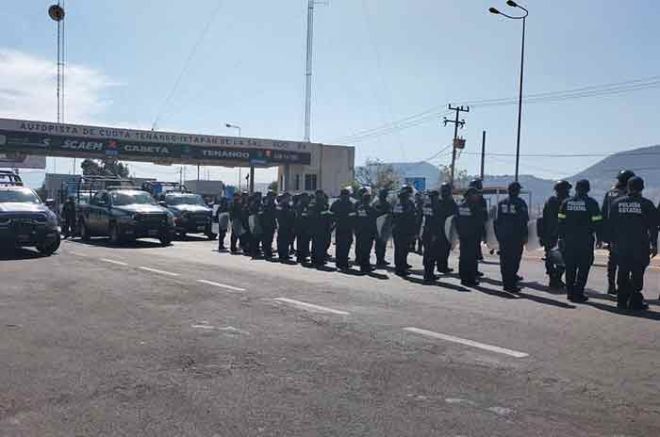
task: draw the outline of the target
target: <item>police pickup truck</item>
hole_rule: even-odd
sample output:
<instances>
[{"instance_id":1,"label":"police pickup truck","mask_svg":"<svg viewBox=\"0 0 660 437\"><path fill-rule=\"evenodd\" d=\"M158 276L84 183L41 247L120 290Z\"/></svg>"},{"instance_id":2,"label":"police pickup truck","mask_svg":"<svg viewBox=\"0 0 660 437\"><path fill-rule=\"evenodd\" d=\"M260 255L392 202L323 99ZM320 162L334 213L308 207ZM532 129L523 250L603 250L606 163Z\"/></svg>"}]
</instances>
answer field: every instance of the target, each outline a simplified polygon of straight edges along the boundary
<instances>
[{"instance_id":1,"label":"police pickup truck","mask_svg":"<svg viewBox=\"0 0 660 437\"><path fill-rule=\"evenodd\" d=\"M124 241L140 238L158 238L162 245L169 245L175 232L173 214L157 204L149 193L139 190L122 188L118 189L102 190L94 193L88 204L81 205L78 219L80 234L83 240L88 240L93 236L109 236L111 244L119 244Z\"/></svg>"},{"instance_id":2,"label":"police pickup truck","mask_svg":"<svg viewBox=\"0 0 660 437\"><path fill-rule=\"evenodd\" d=\"M165 207L174 214L174 218L176 231L182 239L188 233L204 233L210 240L214 240L218 236L212 230L212 221L213 209L208 207L201 196L197 194L181 192L168 192L160 196L161 201L160 204Z\"/></svg>"},{"instance_id":3,"label":"police pickup truck","mask_svg":"<svg viewBox=\"0 0 660 437\"><path fill-rule=\"evenodd\" d=\"M43 204L39 197L32 189L15 184L2 184L0 186L0 249L13 249L17 247L36 247L40 253L49 256L55 252L60 246L60 231L56 214Z\"/></svg>"}]
</instances>

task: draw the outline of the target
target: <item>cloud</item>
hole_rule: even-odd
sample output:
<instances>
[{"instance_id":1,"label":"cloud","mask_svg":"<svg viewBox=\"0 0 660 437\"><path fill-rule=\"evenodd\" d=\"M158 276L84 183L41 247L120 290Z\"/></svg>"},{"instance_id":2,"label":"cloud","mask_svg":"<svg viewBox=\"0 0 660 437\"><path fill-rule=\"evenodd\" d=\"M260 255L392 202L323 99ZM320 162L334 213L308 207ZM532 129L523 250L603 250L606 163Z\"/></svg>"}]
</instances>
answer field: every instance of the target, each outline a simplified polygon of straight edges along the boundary
<instances>
[{"instance_id":1,"label":"cloud","mask_svg":"<svg viewBox=\"0 0 660 437\"><path fill-rule=\"evenodd\" d=\"M0 117L21 118L50 121L56 121L57 107L56 87L57 81L57 67L54 61L19 51L0 48ZM101 72L85 66L76 64L67 64L65 79L64 121L75 123L94 123L111 102L103 99L104 91L115 84Z\"/></svg>"}]
</instances>

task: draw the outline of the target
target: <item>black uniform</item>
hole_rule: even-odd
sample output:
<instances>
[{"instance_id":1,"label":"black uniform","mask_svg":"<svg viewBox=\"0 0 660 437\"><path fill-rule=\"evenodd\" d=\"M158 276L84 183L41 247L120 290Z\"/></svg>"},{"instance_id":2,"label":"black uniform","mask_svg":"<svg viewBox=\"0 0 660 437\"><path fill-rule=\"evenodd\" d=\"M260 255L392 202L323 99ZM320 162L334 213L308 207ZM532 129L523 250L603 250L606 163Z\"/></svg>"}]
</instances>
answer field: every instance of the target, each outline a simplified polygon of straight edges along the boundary
<instances>
[{"instance_id":1,"label":"black uniform","mask_svg":"<svg viewBox=\"0 0 660 437\"><path fill-rule=\"evenodd\" d=\"M550 279L551 285L558 285L561 281L565 268L561 266L556 265L550 252L557 244L559 236L558 229L559 224L558 219L559 210L562 202L566 199L565 197L551 196L544 205L542 218L543 224L543 228L541 237L545 252L545 262L546 272Z\"/></svg>"},{"instance_id":2,"label":"black uniform","mask_svg":"<svg viewBox=\"0 0 660 437\"><path fill-rule=\"evenodd\" d=\"M261 244L263 253L266 258L271 258L273 254L272 244L277 226L276 216L277 209L274 197L270 196L266 196L261 209L259 218L262 230L261 239Z\"/></svg>"},{"instance_id":3,"label":"black uniform","mask_svg":"<svg viewBox=\"0 0 660 437\"><path fill-rule=\"evenodd\" d=\"M617 287L618 285L617 302L619 308L640 309L643 303L643 297L642 293L644 272L650 261L649 255L652 247L657 250L658 226L658 213L651 201L645 198L640 194L631 194L617 199L613 202L609 211L609 233L610 241L614 243L612 252L618 267Z\"/></svg>"},{"instance_id":4,"label":"black uniform","mask_svg":"<svg viewBox=\"0 0 660 437\"><path fill-rule=\"evenodd\" d=\"M62 212L64 219L64 228L63 232L64 234L64 238L75 235L76 219L76 206L73 199L67 199L63 206Z\"/></svg>"},{"instance_id":5,"label":"black uniform","mask_svg":"<svg viewBox=\"0 0 660 437\"><path fill-rule=\"evenodd\" d=\"M362 200L356 203L355 208L355 220L356 252L356 259L361 271L366 272L371 271L370 256L373 244L377 236L376 222L377 212L370 202L366 202Z\"/></svg>"},{"instance_id":6,"label":"black uniform","mask_svg":"<svg viewBox=\"0 0 660 437\"><path fill-rule=\"evenodd\" d=\"M306 263L309 259L310 253L311 229L310 207L308 201L301 199L296 206L295 213L296 254L298 263Z\"/></svg>"},{"instance_id":7,"label":"black uniform","mask_svg":"<svg viewBox=\"0 0 660 437\"><path fill-rule=\"evenodd\" d=\"M335 225L335 239L336 249L335 256L337 269L349 269L349 255L351 246L353 242L353 229L355 214L354 203L348 198L340 198L332 204L330 209Z\"/></svg>"},{"instance_id":8,"label":"black uniform","mask_svg":"<svg viewBox=\"0 0 660 437\"><path fill-rule=\"evenodd\" d=\"M311 259L313 264L318 267L326 264L326 252L331 230L330 226L331 220L330 214L327 203L323 197L316 196L310 203L309 208L309 217L312 242L312 252Z\"/></svg>"},{"instance_id":9,"label":"black uniform","mask_svg":"<svg viewBox=\"0 0 660 437\"><path fill-rule=\"evenodd\" d=\"M379 197L373 201L372 205L374 209L375 213L377 217L382 217L380 216L391 214L392 210L392 206L386 198ZM385 257L387 244L388 242L382 240L377 234L375 244L376 263L379 267L386 264Z\"/></svg>"},{"instance_id":10,"label":"black uniform","mask_svg":"<svg viewBox=\"0 0 660 437\"><path fill-rule=\"evenodd\" d=\"M558 214L559 224L559 237L562 243L560 246L566 267L566 287L568 299L584 299L584 289L588 279L589 271L594 259L594 233L600 233L600 226L602 222L602 217L597 202L586 194L578 194L563 201Z\"/></svg>"},{"instance_id":11,"label":"black uniform","mask_svg":"<svg viewBox=\"0 0 660 437\"><path fill-rule=\"evenodd\" d=\"M422 254L423 248L424 250L423 240L421 236L421 230L424 219L425 213L424 215L425 201L419 192L414 199L415 207L417 228L415 237L412 241L411 250Z\"/></svg>"},{"instance_id":12,"label":"black uniform","mask_svg":"<svg viewBox=\"0 0 660 437\"><path fill-rule=\"evenodd\" d=\"M482 236L482 223L480 207L478 203L472 203L465 200L458 205L458 211L456 219L456 225L459 237L460 248L459 263L459 275L462 283L469 285L477 284L478 258L478 253L477 248Z\"/></svg>"},{"instance_id":13,"label":"black uniform","mask_svg":"<svg viewBox=\"0 0 660 437\"><path fill-rule=\"evenodd\" d=\"M503 286L505 290L511 290L516 288L519 269L524 245L527 239L527 224L529 220L528 208L526 203L522 198L510 196L498 203L497 217L494 223L495 233L498 240L500 253L500 267L502 278Z\"/></svg>"},{"instance_id":14,"label":"black uniform","mask_svg":"<svg viewBox=\"0 0 660 437\"><path fill-rule=\"evenodd\" d=\"M217 208L216 213L215 221L218 222L218 250L222 251L226 250L225 246L224 246L227 229L220 226L220 215L229 212L229 209L226 198L221 198Z\"/></svg>"},{"instance_id":15,"label":"black uniform","mask_svg":"<svg viewBox=\"0 0 660 437\"><path fill-rule=\"evenodd\" d=\"M609 244L609 251L607 267L608 288L608 292L613 293L615 292L616 288L617 264L615 259L612 238L612 227L610 221L610 213L611 205L618 199L627 195L627 191L625 186L619 183L606 193L602 204L601 213L603 220L601 231L602 236L602 240Z\"/></svg>"},{"instance_id":16,"label":"black uniform","mask_svg":"<svg viewBox=\"0 0 660 437\"><path fill-rule=\"evenodd\" d=\"M232 232L230 238L230 250L233 254L238 251L237 245L240 241L240 245L245 251L245 239L244 234L239 236L236 230L238 225L243 228L245 232L247 228L243 227L244 221L243 200L237 196L233 200L229 209L230 217L232 224Z\"/></svg>"},{"instance_id":17,"label":"black uniform","mask_svg":"<svg viewBox=\"0 0 660 437\"><path fill-rule=\"evenodd\" d=\"M436 262L437 268L440 273L449 273L450 271L448 264L448 260L451 249L451 244L444 232L445 224L448 218L457 214L457 205L451 194L448 197L439 199L438 203L437 214L441 229L440 236L436 241L434 248L436 255Z\"/></svg>"},{"instance_id":18,"label":"black uniform","mask_svg":"<svg viewBox=\"0 0 660 437\"><path fill-rule=\"evenodd\" d=\"M485 198L481 194L479 197L479 207L480 215L482 223L481 237L477 244L477 251L479 260L483 260L482 248L482 244L486 239L486 224L488 220L488 204Z\"/></svg>"},{"instance_id":19,"label":"black uniform","mask_svg":"<svg viewBox=\"0 0 660 437\"><path fill-rule=\"evenodd\" d=\"M290 255L289 248L294 234L295 218L295 213L289 202L283 201L278 204L276 211L277 225L277 246L278 256L280 260L290 260Z\"/></svg>"},{"instance_id":20,"label":"black uniform","mask_svg":"<svg viewBox=\"0 0 660 437\"><path fill-rule=\"evenodd\" d=\"M424 279L427 281L434 280L434 272L438 259L438 243L441 238L444 238L444 222L440 214L440 204L437 195L432 195L426 202L422 211L424 215L422 231L423 253Z\"/></svg>"},{"instance_id":21,"label":"black uniform","mask_svg":"<svg viewBox=\"0 0 660 437\"><path fill-rule=\"evenodd\" d=\"M394 243L395 270L397 274L406 274L408 268L407 257L411 246L411 242L416 238L418 232L416 212L416 207L412 200L407 197L400 196L399 201L393 206L393 231L392 231Z\"/></svg>"},{"instance_id":22,"label":"black uniform","mask_svg":"<svg viewBox=\"0 0 660 437\"><path fill-rule=\"evenodd\" d=\"M261 200L257 195L252 195L250 198L247 211L248 221L248 229L250 229L250 236L248 241L249 253L253 258L258 258L261 253L260 247L261 245L261 238L263 234L263 229L261 221L262 207ZM251 221L254 226L249 226Z\"/></svg>"}]
</instances>

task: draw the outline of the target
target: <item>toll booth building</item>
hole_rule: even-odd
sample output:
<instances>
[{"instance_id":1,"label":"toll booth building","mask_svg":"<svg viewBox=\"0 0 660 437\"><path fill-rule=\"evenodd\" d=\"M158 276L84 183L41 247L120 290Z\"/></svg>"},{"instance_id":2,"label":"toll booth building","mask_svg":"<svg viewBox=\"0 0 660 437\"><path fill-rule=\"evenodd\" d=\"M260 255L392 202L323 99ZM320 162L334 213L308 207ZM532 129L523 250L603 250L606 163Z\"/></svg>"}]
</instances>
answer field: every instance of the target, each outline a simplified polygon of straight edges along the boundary
<instances>
[{"instance_id":1,"label":"toll booth building","mask_svg":"<svg viewBox=\"0 0 660 437\"><path fill-rule=\"evenodd\" d=\"M33 155L149 162L163 165L178 164L231 167L278 167L278 185L284 190L295 192L322 189L332 196L337 196L340 188L351 183L354 178L354 147L273 139L222 136L140 130L13 119L0 119L0 152L19 152Z\"/></svg>"}]
</instances>

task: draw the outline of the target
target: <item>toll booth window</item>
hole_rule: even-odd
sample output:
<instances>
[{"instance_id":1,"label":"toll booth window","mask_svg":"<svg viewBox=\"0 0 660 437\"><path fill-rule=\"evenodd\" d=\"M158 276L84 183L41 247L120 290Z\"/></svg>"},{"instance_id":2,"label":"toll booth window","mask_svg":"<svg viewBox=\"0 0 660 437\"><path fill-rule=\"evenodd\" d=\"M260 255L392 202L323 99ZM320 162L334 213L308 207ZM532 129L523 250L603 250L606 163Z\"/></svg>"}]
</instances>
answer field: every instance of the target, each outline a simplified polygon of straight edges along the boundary
<instances>
[{"instance_id":1,"label":"toll booth window","mask_svg":"<svg viewBox=\"0 0 660 437\"><path fill-rule=\"evenodd\" d=\"M315 191L317 188L317 175L315 174L306 174L305 177L305 191Z\"/></svg>"}]
</instances>

